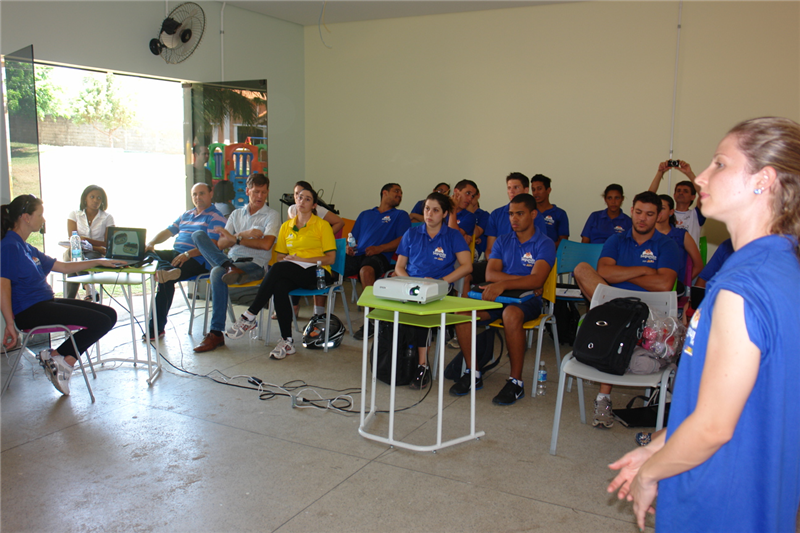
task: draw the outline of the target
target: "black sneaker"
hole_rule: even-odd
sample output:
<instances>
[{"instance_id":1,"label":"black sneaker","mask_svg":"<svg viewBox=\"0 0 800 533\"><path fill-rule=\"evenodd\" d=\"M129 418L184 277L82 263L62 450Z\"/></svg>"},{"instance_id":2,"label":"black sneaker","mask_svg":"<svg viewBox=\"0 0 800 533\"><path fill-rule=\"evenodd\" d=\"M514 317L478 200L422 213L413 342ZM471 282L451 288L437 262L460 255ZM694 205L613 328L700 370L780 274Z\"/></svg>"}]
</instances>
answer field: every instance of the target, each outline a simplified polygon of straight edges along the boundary
<instances>
[{"instance_id":1,"label":"black sneaker","mask_svg":"<svg viewBox=\"0 0 800 533\"><path fill-rule=\"evenodd\" d=\"M358 341L360 341L364 339L364 332L365 326L362 326L354 335L354 339ZM367 326L368 330L367 338L370 339L373 337L374 332L374 328Z\"/></svg>"},{"instance_id":2,"label":"black sneaker","mask_svg":"<svg viewBox=\"0 0 800 533\"><path fill-rule=\"evenodd\" d=\"M410 384L409 383L410 388L419 390L427 387L431 380L430 368L427 366L418 364L416 372Z\"/></svg>"},{"instance_id":3,"label":"black sneaker","mask_svg":"<svg viewBox=\"0 0 800 533\"><path fill-rule=\"evenodd\" d=\"M516 384L512 378L509 378L505 385L497 395L492 400L494 404L501 405L511 405L520 399L524 398L524 387Z\"/></svg>"},{"instance_id":4,"label":"black sneaker","mask_svg":"<svg viewBox=\"0 0 800 533\"><path fill-rule=\"evenodd\" d=\"M469 394L471 383L471 374L468 369L456 382L449 390L450 394L456 396L463 396ZM483 388L482 376L476 376L475 389L479 390Z\"/></svg>"}]
</instances>

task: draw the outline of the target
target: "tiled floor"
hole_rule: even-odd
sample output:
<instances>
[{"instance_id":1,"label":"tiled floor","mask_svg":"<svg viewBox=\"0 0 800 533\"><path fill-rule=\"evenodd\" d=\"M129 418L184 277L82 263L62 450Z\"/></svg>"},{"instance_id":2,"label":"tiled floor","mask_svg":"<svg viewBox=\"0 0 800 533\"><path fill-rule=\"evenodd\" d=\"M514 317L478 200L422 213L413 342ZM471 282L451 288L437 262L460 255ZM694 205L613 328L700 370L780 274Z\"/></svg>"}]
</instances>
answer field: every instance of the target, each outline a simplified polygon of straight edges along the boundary
<instances>
[{"instance_id":1,"label":"tiled floor","mask_svg":"<svg viewBox=\"0 0 800 533\"><path fill-rule=\"evenodd\" d=\"M98 401L92 405L79 373L72 378L72 396L61 397L40 370L26 361L2 401L2 531L260 531L483 531L635 532L631 509L604 490L612 475L606 465L633 447L635 430L618 426L604 432L579 423L576 392L566 395L557 457L548 454L555 402L556 364L551 340L545 336L544 357L550 370L550 393L542 398L530 398L533 351L529 349L525 376L527 397L509 408L492 405L491 400L507 378L507 361L489 375L477 397L477 428L487 436L433 454L394 449L358 436L358 416L311 409L292 409L289 397L261 400L257 391L227 386L179 372L165 363L163 375L149 388L145 371L128 365L104 367L92 383ZM328 353L303 349L282 361L270 360L262 342L243 338L207 354L194 354L191 347L201 339L202 317L193 335L187 335L188 311L179 306L179 296L169 322L164 353L175 366L249 388L244 374L278 385L299 379L326 398L335 394L328 390L361 386L361 346L348 335L342 346ZM435 442L436 394L431 394L420 404L397 414L395 435L422 444ZM445 439L468 433L469 397L455 398L445 394ZM122 320L103 342L104 349L121 354L131 353L130 327ZM420 393L404 387L398 390L398 406L410 406L420 399ZM386 414L370 426L375 432L387 429ZM379 384L382 407L387 407L388 386ZM597 386L587 385L587 401L591 403ZM9 371L8 360L2 360L3 379ZM354 311L356 328L363 318ZM360 394L351 395L360 408ZM307 320L308 306L300 312Z\"/></svg>"}]
</instances>

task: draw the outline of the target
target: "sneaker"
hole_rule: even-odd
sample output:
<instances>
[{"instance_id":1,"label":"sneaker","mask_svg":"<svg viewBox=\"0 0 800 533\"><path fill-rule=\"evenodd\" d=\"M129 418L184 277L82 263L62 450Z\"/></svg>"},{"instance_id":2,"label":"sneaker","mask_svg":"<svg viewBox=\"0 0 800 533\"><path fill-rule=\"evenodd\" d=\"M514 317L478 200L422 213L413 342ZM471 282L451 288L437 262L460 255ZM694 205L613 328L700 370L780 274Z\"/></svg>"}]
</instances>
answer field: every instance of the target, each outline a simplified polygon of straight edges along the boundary
<instances>
[{"instance_id":1,"label":"sneaker","mask_svg":"<svg viewBox=\"0 0 800 533\"><path fill-rule=\"evenodd\" d=\"M463 396L469 394L471 383L471 373L468 368L464 373L449 390L450 394L456 396ZM477 391L483 388L482 376L477 376L476 378L475 387Z\"/></svg>"},{"instance_id":2,"label":"sneaker","mask_svg":"<svg viewBox=\"0 0 800 533\"><path fill-rule=\"evenodd\" d=\"M146 342L155 340L155 338L151 333L148 339L144 333L141 338L142 340ZM158 335L159 339L162 339L165 335L165 331L161 331Z\"/></svg>"},{"instance_id":3,"label":"sneaker","mask_svg":"<svg viewBox=\"0 0 800 533\"><path fill-rule=\"evenodd\" d=\"M614 424L611 399L607 397L604 397L599 400L595 400L595 405L594 414L592 422L593 427L609 428L613 426Z\"/></svg>"},{"instance_id":4,"label":"sneaker","mask_svg":"<svg viewBox=\"0 0 800 533\"><path fill-rule=\"evenodd\" d=\"M452 349L459 349L460 351L460 345L458 341L457 337L452 337L447 343L447 347L451 348Z\"/></svg>"},{"instance_id":5,"label":"sneaker","mask_svg":"<svg viewBox=\"0 0 800 533\"><path fill-rule=\"evenodd\" d=\"M410 388L419 390L423 389L427 387L431 380L431 375L429 366L423 365L419 365L418 363L417 369L413 378L410 384L409 383Z\"/></svg>"},{"instance_id":6,"label":"sneaker","mask_svg":"<svg viewBox=\"0 0 800 533\"><path fill-rule=\"evenodd\" d=\"M364 338L364 332L365 326L362 326L354 335L354 339L358 341L362 341ZM367 326L368 329L367 338L370 339L373 337L374 333L374 327L371 327Z\"/></svg>"},{"instance_id":7,"label":"sneaker","mask_svg":"<svg viewBox=\"0 0 800 533\"><path fill-rule=\"evenodd\" d=\"M251 320L248 319L242 314L237 321L225 333L225 335L232 339L236 339L241 337L248 331L254 329L257 325L257 321L255 318Z\"/></svg>"},{"instance_id":8,"label":"sneaker","mask_svg":"<svg viewBox=\"0 0 800 533\"><path fill-rule=\"evenodd\" d=\"M172 281L178 280L181 276L181 268L173 268L171 269L164 269L156 271L156 276L158 283L162 284L167 282Z\"/></svg>"},{"instance_id":9,"label":"sneaker","mask_svg":"<svg viewBox=\"0 0 800 533\"><path fill-rule=\"evenodd\" d=\"M292 342L288 341L284 339L280 339L280 340L275 347L270 353L270 358L278 360L284 359L286 356L291 355L296 353L296 350Z\"/></svg>"},{"instance_id":10,"label":"sneaker","mask_svg":"<svg viewBox=\"0 0 800 533\"><path fill-rule=\"evenodd\" d=\"M64 395L70 395L69 382L73 371L73 367L69 365L64 361L64 357L60 355L51 356L50 350L43 350L39 355L40 364L43 366L50 380L56 389Z\"/></svg>"},{"instance_id":11,"label":"sneaker","mask_svg":"<svg viewBox=\"0 0 800 533\"><path fill-rule=\"evenodd\" d=\"M518 400L524 398L524 387L512 378L509 378L504 386L498 394L492 400L495 405L512 405Z\"/></svg>"}]
</instances>

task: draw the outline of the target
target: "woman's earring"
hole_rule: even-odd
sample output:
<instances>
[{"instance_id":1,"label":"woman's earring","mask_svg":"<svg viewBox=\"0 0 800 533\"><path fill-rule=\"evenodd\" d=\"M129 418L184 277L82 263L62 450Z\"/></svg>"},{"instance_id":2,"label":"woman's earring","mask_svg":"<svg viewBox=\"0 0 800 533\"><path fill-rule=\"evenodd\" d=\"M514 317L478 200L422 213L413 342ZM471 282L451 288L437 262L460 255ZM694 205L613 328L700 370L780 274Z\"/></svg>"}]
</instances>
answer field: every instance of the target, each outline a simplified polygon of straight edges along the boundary
<instances>
[{"instance_id":1,"label":"woman's earring","mask_svg":"<svg viewBox=\"0 0 800 533\"><path fill-rule=\"evenodd\" d=\"M762 194L763 190L761 188L757 188L753 191L754 193L754 194L758 195Z\"/></svg>"}]
</instances>

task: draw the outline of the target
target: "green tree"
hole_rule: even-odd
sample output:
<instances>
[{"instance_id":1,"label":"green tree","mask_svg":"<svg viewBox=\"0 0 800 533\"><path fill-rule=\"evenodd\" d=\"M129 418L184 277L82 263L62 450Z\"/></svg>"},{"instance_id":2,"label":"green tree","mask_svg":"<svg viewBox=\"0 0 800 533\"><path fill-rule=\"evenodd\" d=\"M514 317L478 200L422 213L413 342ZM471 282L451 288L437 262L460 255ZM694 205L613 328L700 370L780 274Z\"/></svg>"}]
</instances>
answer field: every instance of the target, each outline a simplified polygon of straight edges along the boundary
<instances>
[{"instance_id":1,"label":"green tree","mask_svg":"<svg viewBox=\"0 0 800 533\"><path fill-rule=\"evenodd\" d=\"M260 106L266 111L266 93L261 91L232 89L208 84L202 84L202 91L193 91L193 97L195 101L194 110L202 110L201 114L195 114L195 138L202 144L209 144L211 132L214 126L222 127L228 119L241 123L246 126L260 126L268 124L266 113L259 114Z\"/></svg>"},{"instance_id":2,"label":"green tree","mask_svg":"<svg viewBox=\"0 0 800 533\"><path fill-rule=\"evenodd\" d=\"M133 126L136 122L135 111L126 106L119 93L119 87L114 74L107 73L104 79L90 76L83 79L84 89L73 104L72 113L72 120L78 124L89 124L94 128L108 136L110 145L114 148L114 139L113 134L119 129Z\"/></svg>"},{"instance_id":3,"label":"green tree","mask_svg":"<svg viewBox=\"0 0 800 533\"><path fill-rule=\"evenodd\" d=\"M10 60L5 65L7 105L9 115L31 120L34 116L34 105L36 114L40 120L49 115L57 116L65 114L60 110L61 89L50 81L49 75L53 68L39 65L34 66L30 63ZM33 91L35 79L35 99Z\"/></svg>"}]
</instances>

